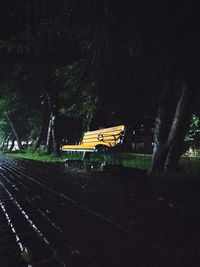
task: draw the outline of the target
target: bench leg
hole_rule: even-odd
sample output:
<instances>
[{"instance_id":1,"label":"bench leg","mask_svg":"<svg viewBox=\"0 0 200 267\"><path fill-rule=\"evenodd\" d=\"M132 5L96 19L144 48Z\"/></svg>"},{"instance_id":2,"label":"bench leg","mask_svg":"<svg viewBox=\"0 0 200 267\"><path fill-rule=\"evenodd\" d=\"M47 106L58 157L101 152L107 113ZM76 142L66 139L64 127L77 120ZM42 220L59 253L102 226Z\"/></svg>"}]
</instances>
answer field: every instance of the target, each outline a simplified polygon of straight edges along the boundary
<instances>
[{"instance_id":1,"label":"bench leg","mask_svg":"<svg viewBox=\"0 0 200 267\"><path fill-rule=\"evenodd\" d=\"M83 161L89 161L91 158L91 152L85 152L87 151L83 152L83 156L82 157Z\"/></svg>"}]
</instances>

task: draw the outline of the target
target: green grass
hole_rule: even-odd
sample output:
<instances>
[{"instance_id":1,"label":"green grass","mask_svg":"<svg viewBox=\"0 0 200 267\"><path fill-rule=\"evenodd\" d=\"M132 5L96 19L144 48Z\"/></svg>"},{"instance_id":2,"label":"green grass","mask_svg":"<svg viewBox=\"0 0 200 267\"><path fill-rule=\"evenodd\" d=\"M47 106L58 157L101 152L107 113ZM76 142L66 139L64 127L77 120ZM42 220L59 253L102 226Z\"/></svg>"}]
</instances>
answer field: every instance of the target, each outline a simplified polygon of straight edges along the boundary
<instances>
[{"instance_id":1,"label":"green grass","mask_svg":"<svg viewBox=\"0 0 200 267\"><path fill-rule=\"evenodd\" d=\"M130 153L124 153L108 154L90 153L90 161L94 162L98 162L102 163L105 162L109 164L121 164L126 167L138 168L143 169L149 169L151 165L151 159L152 159L151 155L138 154ZM50 155L43 151L44 152L30 153L7 153L8 155L16 157L37 160L45 162L63 162L67 159L78 160L82 159L83 153L81 152L62 152L61 157L57 158L52 155ZM174 176L175 173L182 176L199 176L200 172L200 158L196 158L182 157L180 163L178 172L174 172L170 175Z\"/></svg>"},{"instance_id":2,"label":"green grass","mask_svg":"<svg viewBox=\"0 0 200 267\"><path fill-rule=\"evenodd\" d=\"M136 168L147 169L150 167L151 163L151 156L149 155L138 154L128 153L117 153L111 154L91 153L90 156L90 161L94 162L98 162L103 163L105 162L109 164L121 164L126 167L131 167ZM82 157L82 153L78 153L80 154L76 156L77 158L73 158L75 157L75 155L67 153L65 154L65 158L74 159L81 159Z\"/></svg>"},{"instance_id":3,"label":"green grass","mask_svg":"<svg viewBox=\"0 0 200 267\"><path fill-rule=\"evenodd\" d=\"M64 158L62 157L58 158L57 159L54 155L45 153L46 152L34 153L29 152L27 153L4 153L7 155L19 158L23 158L28 159L41 161L46 162L63 162L64 160Z\"/></svg>"},{"instance_id":4,"label":"green grass","mask_svg":"<svg viewBox=\"0 0 200 267\"><path fill-rule=\"evenodd\" d=\"M200 158L198 157L182 157L180 162L180 166L179 167L180 171L186 175L190 175L191 174L195 176L199 176L200 174Z\"/></svg>"},{"instance_id":5,"label":"green grass","mask_svg":"<svg viewBox=\"0 0 200 267\"><path fill-rule=\"evenodd\" d=\"M128 167L132 167L146 169L150 167L151 161L151 156L145 155L138 155L130 153L121 153L109 154L91 153L90 156L90 160L94 162L98 162L97 161L101 163L105 162L111 164L118 164L122 163L124 166ZM21 158L36 160L47 162L64 162L65 159L78 160L82 159L83 153L81 152L62 152L61 156L57 159L54 155L50 155L45 152L39 152L33 153L29 152L25 153L18 153L15 152L11 153L5 153L8 155L16 157Z\"/></svg>"},{"instance_id":6,"label":"green grass","mask_svg":"<svg viewBox=\"0 0 200 267\"><path fill-rule=\"evenodd\" d=\"M121 155L123 165L126 167L130 167L137 168L146 169L150 168L152 159L151 155L138 154L130 153L126 153Z\"/></svg>"}]
</instances>

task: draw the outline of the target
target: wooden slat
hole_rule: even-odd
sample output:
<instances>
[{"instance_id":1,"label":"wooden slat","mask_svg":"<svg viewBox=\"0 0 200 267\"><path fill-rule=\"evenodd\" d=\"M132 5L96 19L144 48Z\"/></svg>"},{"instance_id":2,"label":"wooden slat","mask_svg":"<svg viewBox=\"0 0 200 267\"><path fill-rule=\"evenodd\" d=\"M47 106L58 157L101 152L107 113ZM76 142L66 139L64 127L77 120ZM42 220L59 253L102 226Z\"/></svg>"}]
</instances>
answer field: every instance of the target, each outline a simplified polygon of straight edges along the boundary
<instances>
[{"instance_id":1,"label":"wooden slat","mask_svg":"<svg viewBox=\"0 0 200 267\"><path fill-rule=\"evenodd\" d=\"M85 133L82 140L79 145L64 145L62 148L63 151L95 151L95 147L98 145L103 145L109 147L113 147L120 143L121 139L120 137L121 137L124 131L124 125L120 125L118 126L112 127L91 131Z\"/></svg>"}]
</instances>

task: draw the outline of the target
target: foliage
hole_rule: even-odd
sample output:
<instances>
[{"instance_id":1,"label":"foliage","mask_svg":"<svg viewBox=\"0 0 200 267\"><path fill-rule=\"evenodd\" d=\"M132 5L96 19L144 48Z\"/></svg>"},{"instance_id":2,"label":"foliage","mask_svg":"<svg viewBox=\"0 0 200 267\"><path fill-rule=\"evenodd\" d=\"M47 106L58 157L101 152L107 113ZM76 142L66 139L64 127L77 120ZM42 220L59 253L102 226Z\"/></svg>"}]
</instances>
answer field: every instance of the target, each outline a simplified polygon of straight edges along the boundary
<instances>
[{"instance_id":1,"label":"foliage","mask_svg":"<svg viewBox=\"0 0 200 267\"><path fill-rule=\"evenodd\" d=\"M9 129L8 124L5 120L1 119L0 120L0 145L4 140L7 135L8 135L10 130Z\"/></svg>"},{"instance_id":2,"label":"foliage","mask_svg":"<svg viewBox=\"0 0 200 267\"><path fill-rule=\"evenodd\" d=\"M29 92L28 87L30 90L30 86L28 83L28 77L29 71L26 64L15 64L11 66L8 64L5 68L1 70L0 81L0 115L1 121L5 121L7 115L14 125L16 130L21 138L25 141L31 138L36 135L37 129L39 126L38 122L40 117L38 105L36 101L39 100L39 94L37 94L37 90L32 91L31 89ZM3 129L4 133L4 136L8 135L11 131L11 127L6 122L7 127Z\"/></svg>"},{"instance_id":3,"label":"foliage","mask_svg":"<svg viewBox=\"0 0 200 267\"><path fill-rule=\"evenodd\" d=\"M189 141L191 146L194 148L199 148L200 146L200 120L199 116L193 114L191 118L191 120L188 132L186 136L185 141Z\"/></svg>"},{"instance_id":4,"label":"foliage","mask_svg":"<svg viewBox=\"0 0 200 267\"><path fill-rule=\"evenodd\" d=\"M6 79L0 77L0 85L3 89L0 98L0 112L13 115L24 137L36 138L41 121L42 109L38 104L40 95L38 87L42 87L43 94L50 93L53 100L59 100L51 105L57 105L62 122L58 128L60 136L67 138L63 125L67 125L65 130L76 136L74 124L80 125L77 132L81 132L87 128L93 116L99 113L99 120L101 124L121 122L133 124L138 123L144 113L151 112L155 108L160 89L166 72L166 62L173 52L176 56L177 66L182 72L186 69L190 69L192 60L196 57L195 65L199 58L194 56L199 50L195 40L199 40L195 25L199 23L194 23L198 16L193 16L190 24L187 14L196 14L194 7L187 2L175 4L152 3L143 5L142 3L129 1L125 3L104 0L98 1L85 0L69 1L58 0L26 1L3 0L0 5L0 52L2 56L1 65L2 72L7 65L19 62L18 67L13 71L8 70ZM194 34L190 35L190 31L185 31L193 22ZM192 37L189 43L185 41L188 37ZM30 98L26 96L32 91ZM99 121L95 117L95 122Z\"/></svg>"},{"instance_id":5,"label":"foliage","mask_svg":"<svg viewBox=\"0 0 200 267\"><path fill-rule=\"evenodd\" d=\"M31 141L35 140L38 134L38 131L40 127L40 122L41 124L40 119L42 118L40 118L38 113L34 112L32 112L28 117L26 121L27 125L27 139L29 140L33 140Z\"/></svg>"},{"instance_id":6,"label":"foliage","mask_svg":"<svg viewBox=\"0 0 200 267\"><path fill-rule=\"evenodd\" d=\"M16 87L16 84L12 81L1 81L0 84L0 113L6 115L4 114L12 115L16 112L21 103L20 102L20 96Z\"/></svg>"},{"instance_id":7,"label":"foliage","mask_svg":"<svg viewBox=\"0 0 200 267\"><path fill-rule=\"evenodd\" d=\"M59 97L61 105L60 106L60 113L62 116L69 117L73 118L75 120L82 121L83 127L87 122L88 115L94 112L96 108L96 96L88 84L84 84L80 81L78 77L80 68L79 62L74 62L73 64L65 66L59 69L56 69L53 75L55 84L58 89L59 87Z\"/></svg>"},{"instance_id":8,"label":"foliage","mask_svg":"<svg viewBox=\"0 0 200 267\"><path fill-rule=\"evenodd\" d=\"M198 115L193 114L191 118L191 120L188 132L185 137L185 142L186 150L185 155L191 157L195 157L200 156L200 119Z\"/></svg>"},{"instance_id":9,"label":"foliage","mask_svg":"<svg viewBox=\"0 0 200 267\"><path fill-rule=\"evenodd\" d=\"M7 48L9 52L15 51L15 53L20 54L24 54L28 55L32 54L37 55L42 52L44 53L48 48L52 49L52 45L54 42L54 48L59 42L57 41L63 38L63 32L61 32L63 22L68 16L65 6L64 2L60 0L56 1L37 1L31 1L21 0L19 4L15 1L11 1L7 0L0 4L4 13L4 23L9 26L9 33L7 27L3 27L2 30L3 33L0 39L0 48ZM57 42L54 41L56 38Z\"/></svg>"}]
</instances>

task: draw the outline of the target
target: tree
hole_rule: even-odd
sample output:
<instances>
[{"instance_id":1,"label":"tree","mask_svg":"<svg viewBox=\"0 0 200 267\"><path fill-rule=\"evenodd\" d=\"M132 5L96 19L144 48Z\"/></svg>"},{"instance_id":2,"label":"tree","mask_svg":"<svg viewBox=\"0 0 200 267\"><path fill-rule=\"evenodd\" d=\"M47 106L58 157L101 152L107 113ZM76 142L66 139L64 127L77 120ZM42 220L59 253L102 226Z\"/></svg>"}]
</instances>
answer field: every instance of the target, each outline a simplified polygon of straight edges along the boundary
<instances>
[{"instance_id":1,"label":"tree","mask_svg":"<svg viewBox=\"0 0 200 267\"><path fill-rule=\"evenodd\" d=\"M171 68L172 71L170 76L168 77L159 102L154 135L154 143L153 158L152 162L151 171L167 171L171 169L177 169L180 157L183 152L183 148L185 136L188 130L189 124L193 109L193 99L195 95L194 73L193 64L193 59L192 64L180 65L178 66L184 69L184 71L174 72L174 68ZM171 82L168 80L171 79Z\"/></svg>"},{"instance_id":2,"label":"tree","mask_svg":"<svg viewBox=\"0 0 200 267\"><path fill-rule=\"evenodd\" d=\"M0 145L1 149L5 149L8 150L8 144L12 135L10 127L7 121L5 120L7 119L1 118L0 121Z\"/></svg>"},{"instance_id":3,"label":"tree","mask_svg":"<svg viewBox=\"0 0 200 267\"><path fill-rule=\"evenodd\" d=\"M199 51L199 32L195 25L197 25L198 16L195 5L196 4L186 2L177 9L171 23L166 24L168 28L167 35L163 35L162 44L162 54L168 56L168 66L165 71L165 80L164 85L158 106L157 116L154 137L154 147L151 171L167 171L173 169L177 169L180 157L183 152L184 140L186 134L188 130L190 119L195 106L194 101L197 93L198 81L198 71L199 65L198 61L200 56ZM190 27L193 27L193 32L191 35ZM165 64L165 60L159 64ZM163 60L165 57L161 57Z\"/></svg>"},{"instance_id":4,"label":"tree","mask_svg":"<svg viewBox=\"0 0 200 267\"><path fill-rule=\"evenodd\" d=\"M158 112L155 129L154 140L154 145L153 158L152 162L151 171L167 171L171 169L177 169L179 160L183 150L184 139L187 132L192 111L191 106L191 88L189 88L189 85L184 83L182 86L182 90L177 103L174 113L173 119L171 121L171 111L167 110L165 101L169 103L170 99L167 98L167 95L162 95L163 100L159 104Z\"/></svg>"},{"instance_id":5,"label":"tree","mask_svg":"<svg viewBox=\"0 0 200 267\"><path fill-rule=\"evenodd\" d=\"M60 107L59 111L60 115L66 118L74 120L75 123L79 124L79 131L82 132L89 130L91 121L94 115L97 108L97 102L98 96L96 90L90 84L86 78L83 82L79 76L80 66L79 62L74 62L74 63L61 68L56 70L54 74L54 79L55 85L59 90L59 99Z\"/></svg>"},{"instance_id":6,"label":"tree","mask_svg":"<svg viewBox=\"0 0 200 267\"><path fill-rule=\"evenodd\" d=\"M9 81L8 81L5 83L1 82L0 87L0 113L5 117L8 122L10 126L14 136L17 142L19 149L22 150L21 138L20 137L16 126L15 123L17 107L20 106L20 98L15 86L16 86L13 82Z\"/></svg>"},{"instance_id":7,"label":"tree","mask_svg":"<svg viewBox=\"0 0 200 267\"><path fill-rule=\"evenodd\" d=\"M191 120L190 123L188 132L185 138L185 140L188 144L187 143L187 147L189 146L193 149L199 149L200 147L200 119L198 115L192 114Z\"/></svg>"}]
</instances>

